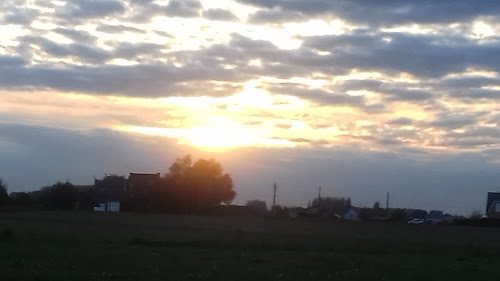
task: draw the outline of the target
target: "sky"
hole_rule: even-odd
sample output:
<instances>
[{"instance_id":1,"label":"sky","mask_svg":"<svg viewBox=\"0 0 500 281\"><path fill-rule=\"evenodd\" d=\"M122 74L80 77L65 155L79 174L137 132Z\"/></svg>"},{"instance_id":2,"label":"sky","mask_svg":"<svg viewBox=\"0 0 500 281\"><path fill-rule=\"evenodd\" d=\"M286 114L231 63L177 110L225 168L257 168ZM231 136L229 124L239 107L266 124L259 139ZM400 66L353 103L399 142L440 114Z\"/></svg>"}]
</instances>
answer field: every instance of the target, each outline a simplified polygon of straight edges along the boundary
<instances>
[{"instance_id":1,"label":"sky","mask_svg":"<svg viewBox=\"0 0 500 281\"><path fill-rule=\"evenodd\" d=\"M294 0L169 0L84 0L76 1L42 0L8 0L0 2L0 176L7 185L9 192L34 190L66 179L75 184L89 184L107 174L127 175L131 172L165 173L176 158L191 154L194 159L214 158L232 175L237 195L235 203L240 204L253 199L272 201L272 183L278 183L277 203L289 206L307 206L322 186L322 196L350 197L354 205L371 207L377 200L385 207L386 192L390 193L390 207L434 209L466 215L475 210L484 211L487 191L500 190L500 6L496 1L444 0L440 1Z\"/></svg>"}]
</instances>

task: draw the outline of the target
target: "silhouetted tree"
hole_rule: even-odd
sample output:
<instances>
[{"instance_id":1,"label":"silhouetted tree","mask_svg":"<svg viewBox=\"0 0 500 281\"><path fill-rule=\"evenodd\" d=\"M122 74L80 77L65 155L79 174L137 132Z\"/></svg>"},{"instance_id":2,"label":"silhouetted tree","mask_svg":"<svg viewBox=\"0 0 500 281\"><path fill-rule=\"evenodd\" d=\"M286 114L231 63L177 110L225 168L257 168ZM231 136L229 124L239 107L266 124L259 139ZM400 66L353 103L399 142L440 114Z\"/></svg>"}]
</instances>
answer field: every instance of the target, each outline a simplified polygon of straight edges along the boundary
<instances>
[{"instance_id":1,"label":"silhouetted tree","mask_svg":"<svg viewBox=\"0 0 500 281\"><path fill-rule=\"evenodd\" d=\"M230 204L234 198L236 194L233 189L233 182L231 176L223 171L222 165L213 159L200 159L193 164L189 155L176 160L169 169L169 173L165 175L159 188L155 190L156 197L165 207L169 211L187 211L204 210L210 207L216 206L222 203Z\"/></svg>"},{"instance_id":2,"label":"silhouetted tree","mask_svg":"<svg viewBox=\"0 0 500 281\"><path fill-rule=\"evenodd\" d=\"M315 198L312 202L310 207L318 209L318 215L337 215L341 216L347 211L350 206L350 200L346 200L345 198L329 197L323 197L319 198Z\"/></svg>"},{"instance_id":3,"label":"silhouetted tree","mask_svg":"<svg viewBox=\"0 0 500 281\"><path fill-rule=\"evenodd\" d=\"M361 208L359 212L359 218L364 221L368 221L372 220L374 216L373 211L374 210L366 207L362 208Z\"/></svg>"},{"instance_id":4,"label":"silhouetted tree","mask_svg":"<svg viewBox=\"0 0 500 281\"><path fill-rule=\"evenodd\" d=\"M93 208L96 202L94 202L93 193L93 188L91 187L76 187L76 188L78 192L78 201L77 206L78 204L78 209L85 210L93 210Z\"/></svg>"},{"instance_id":5,"label":"silhouetted tree","mask_svg":"<svg viewBox=\"0 0 500 281\"><path fill-rule=\"evenodd\" d=\"M288 216L288 212L287 208L283 207L279 205L275 205L271 210L271 211L274 216L281 217L286 217Z\"/></svg>"},{"instance_id":6,"label":"silhouetted tree","mask_svg":"<svg viewBox=\"0 0 500 281\"><path fill-rule=\"evenodd\" d=\"M11 192L9 196L9 203L13 205L22 206L26 206L31 204L34 202L32 202L30 194L29 194L25 192Z\"/></svg>"},{"instance_id":7,"label":"silhouetted tree","mask_svg":"<svg viewBox=\"0 0 500 281\"><path fill-rule=\"evenodd\" d=\"M403 209L393 209L391 213L389 219L390 221L399 222L404 222L408 221L408 216L405 210Z\"/></svg>"},{"instance_id":8,"label":"silhouetted tree","mask_svg":"<svg viewBox=\"0 0 500 281\"><path fill-rule=\"evenodd\" d=\"M9 199L9 197L7 191L7 187L6 185L0 177L0 205L3 205L7 203Z\"/></svg>"},{"instance_id":9,"label":"silhouetted tree","mask_svg":"<svg viewBox=\"0 0 500 281\"><path fill-rule=\"evenodd\" d=\"M375 210L379 210L380 209L380 205L379 201L376 201L374 204L373 209Z\"/></svg>"},{"instance_id":10,"label":"silhouetted tree","mask_svg":"<svg viewBox=\"0 0 500 281\"><path fill-rule=\"evenodd\" d=\"M246 206L249 207L259 210L266 211L268 211L266 202L262 200L249 200L251 201L247 201Z\"/></svg>"},{"instance_id":11,"label":"silhouetted tree","mask_svg":"<svg viewBox=\"0 0 500 281\"><path fill-rule=\"evenodd\" d=\"M59 182L51 186L42 188L39 194L39 199L43 206L47 208L56 209L74 209L78 200L78 191L72 184L68 182L64 183Z\"/></svg>"}]
</instances>

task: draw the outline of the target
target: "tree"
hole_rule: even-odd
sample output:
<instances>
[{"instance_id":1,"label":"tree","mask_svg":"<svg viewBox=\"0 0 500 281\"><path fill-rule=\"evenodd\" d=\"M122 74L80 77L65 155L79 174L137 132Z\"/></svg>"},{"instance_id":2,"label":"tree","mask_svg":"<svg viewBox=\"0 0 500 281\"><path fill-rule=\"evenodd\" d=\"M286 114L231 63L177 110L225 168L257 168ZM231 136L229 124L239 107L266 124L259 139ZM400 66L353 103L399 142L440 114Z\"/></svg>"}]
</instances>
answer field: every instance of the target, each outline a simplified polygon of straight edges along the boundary
<instances>
[{"instance_id":1,"label":"tree","mask_svg":"<svg viewBox=\"0 0 500 281\"><path fill-rule=\"evenodd\" d=\"M337 215L342 216L350 207L350 200L344 198L332 197L323 197L319 198L315 198L311 203L311 207L318 209L318 215L327 215L332 216Z\"/></svg>"},{"instance_id":2,"label":"tree","mask_svg":"<svg viewBox=\"0 0 500 281\"><path fill-rule=\"evenodd\" d=\"M247 201L246 206L248 207L267 212L268 211L266 202L262 200L249 200L251 201Z\"/></svg>"},{"instance_id":3,"label":"tree","mask_svg":"<svg viewBox=\"0 0 500 281\"><path fill-rule=\"evenodd\" d=\"M390 218L389 216L390 221L399 222L405 222L408 220L408 216L405 210L403 209L394 209L390 214Z\"/></svg>"},{"instance_id":4,"label":"tree","mask_svg":"<svg viewBox=\"0 0 500 281\"><path fill-rule=\"evenodd\" d=\"M78 191L72 184L68 182L64 183L59 182L51 186L42 188L39 194L39 199L43 206L53 209L74 209L78 201Z\"/></svg>"},{"instance_id":5,"label":"tree","mask_svg":"<svg viewBox=\"0 0 500 281\"><path fill-rule=\"evenodd\" d=\"M22 206L26 206L32 204L31 195L25 192L11 192L9 196L9 204L13 205Z\"/></svg>"},{"instance_id":6,"label":"tree","mask_svg":"<svg viewBox=\"0 0 500 281\"><path fill-rule=\"evenodd\" d=\"M379 210L380 209L380 205L379 201L376 201L374 204L373 209L375 210Z\"/></svg>"},{"instance_id":7,"label":"tree","mask_svg":"<svg viewBox=\"0 0 500 281\"><path fill-rule=\"evenodd\" d=\"M3 205L7 203L9 198L7 191L7 187L6 185L0 177L0 205Z\"/></svg>"},{"instance_id":8,"label":"tree","mask_svg":"<svg viewBox=\"0 0 500 281\"><path fill-rule=\"evenodd\" d=\"M171 166L168 173L164 176L164 180L160 187L156 192L158 196L157 199L164 204L167 204L168 209L176 211L189 211L202 210L225 203L230 205L236 194L233 189L233 182L231 176L223 171L222 165L213 159L200 159L193 164L189 155L176 160Z\"/></svg>"},{"instance_id":9,"label":"tree","mask_svg":"<svg viewBox=\"0 0 500 281\"><path fill-rule=\"evenodd\" d=\"M288 215L288 209L279 205L274 205L276 206L272 207L271 211L274 216L281 217L287 217Z\"/></svg>"}]
</instances>

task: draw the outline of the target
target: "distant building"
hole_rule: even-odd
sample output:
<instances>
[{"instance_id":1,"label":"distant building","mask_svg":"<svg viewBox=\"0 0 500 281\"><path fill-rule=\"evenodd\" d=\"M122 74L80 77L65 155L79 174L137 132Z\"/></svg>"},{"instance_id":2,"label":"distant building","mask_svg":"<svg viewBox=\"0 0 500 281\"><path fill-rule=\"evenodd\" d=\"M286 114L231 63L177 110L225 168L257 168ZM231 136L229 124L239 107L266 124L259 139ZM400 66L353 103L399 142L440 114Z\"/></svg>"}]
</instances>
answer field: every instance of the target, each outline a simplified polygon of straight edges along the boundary
<instances>
[{"instance_id":1,"label":"distant building","mask_svg":"<svg viewBox=\"0 0 500 281\"><path fill-rule=\"evenodd\" d=\"M102 179L95 179L94 183L93 192L93 198L94 202L124 201L127 196L127 180L125 177L113 175L109 175Z\"/></svg>"},{"instance_id":2,"label":"distant building","mask_svg":"<svg viewBox=\"0 0 500 281\"><path fill-rule=\"evenodd\" d=\"M160 180L160 173L149 174L147 173L130 173L128 181L127 191L131 198L148 196L152 189Z\"/></svg>"},{"instance_id":3,"label":"distant building","mask_svg":"<svg viewBox=\"0 0 500 281\"><path fill-rule=\"evenodd\" d=\"M500 218L500 192L488 192L486 208L486 214L488 218Z\"/></svg>"}]
</instances>

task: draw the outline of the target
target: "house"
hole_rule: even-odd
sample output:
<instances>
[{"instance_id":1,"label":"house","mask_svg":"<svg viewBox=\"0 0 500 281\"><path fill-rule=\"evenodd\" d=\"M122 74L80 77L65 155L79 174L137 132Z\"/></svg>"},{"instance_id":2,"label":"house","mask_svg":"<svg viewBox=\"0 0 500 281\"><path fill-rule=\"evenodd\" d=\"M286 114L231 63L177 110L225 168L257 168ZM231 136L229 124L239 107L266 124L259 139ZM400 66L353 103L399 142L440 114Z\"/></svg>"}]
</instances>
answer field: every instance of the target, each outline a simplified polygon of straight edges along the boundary
<instances>
[{"instance_id":1,"label":"house","mask_svg":"<svg viewBox=\"0 0 500 281\"><path fill-rule=\"evenodd\" d=\"M107 202L116 201L121 202L126 200L127 196L127 180L125 177L113 175L109 175L102 179L95 179L93 189L93 202L98 203L103 203Z\"/></svg>"},{"instance_id":2,"label":"house","mask_svg":"<svg viewBox=\"0 0 500 281\"><path fill-rule=\"evenodd\" d=\"M500 192L488 192L486 208L486 214L488 218L500 218Z\"/></svg>"},{"instance_id":3,"label":"house","mask_svg":"<svg viewBox=\"0 0 500 281\"><path fill-rule=\"evenodd\" d=\"M346 220L355 221L359 220L358 212L355 209L351 208L344 214L343 218Z\"/></svg>"},{"instance_id":4,"label":"house","mask_svg":"<svg viewBox=\"0 0 500 281\"><path fill-rule=\"evenodd\" d=\"M147 173L130 173L128 180L127 192L131 198L140 197L146 197L150 193L152 188L160 181L160 173L149 174Z\"/></svg>"},{"instance_id":5,"label":"house","mask_svg":"<svg viewBox=\"0 0 500 281\"><path fill-rule=\"evenodd\" d=\"M110 201L108 202L100 203L93 207L94 212L120 212L120 202L116 201Z\"/></svg>"}]
</instances>

